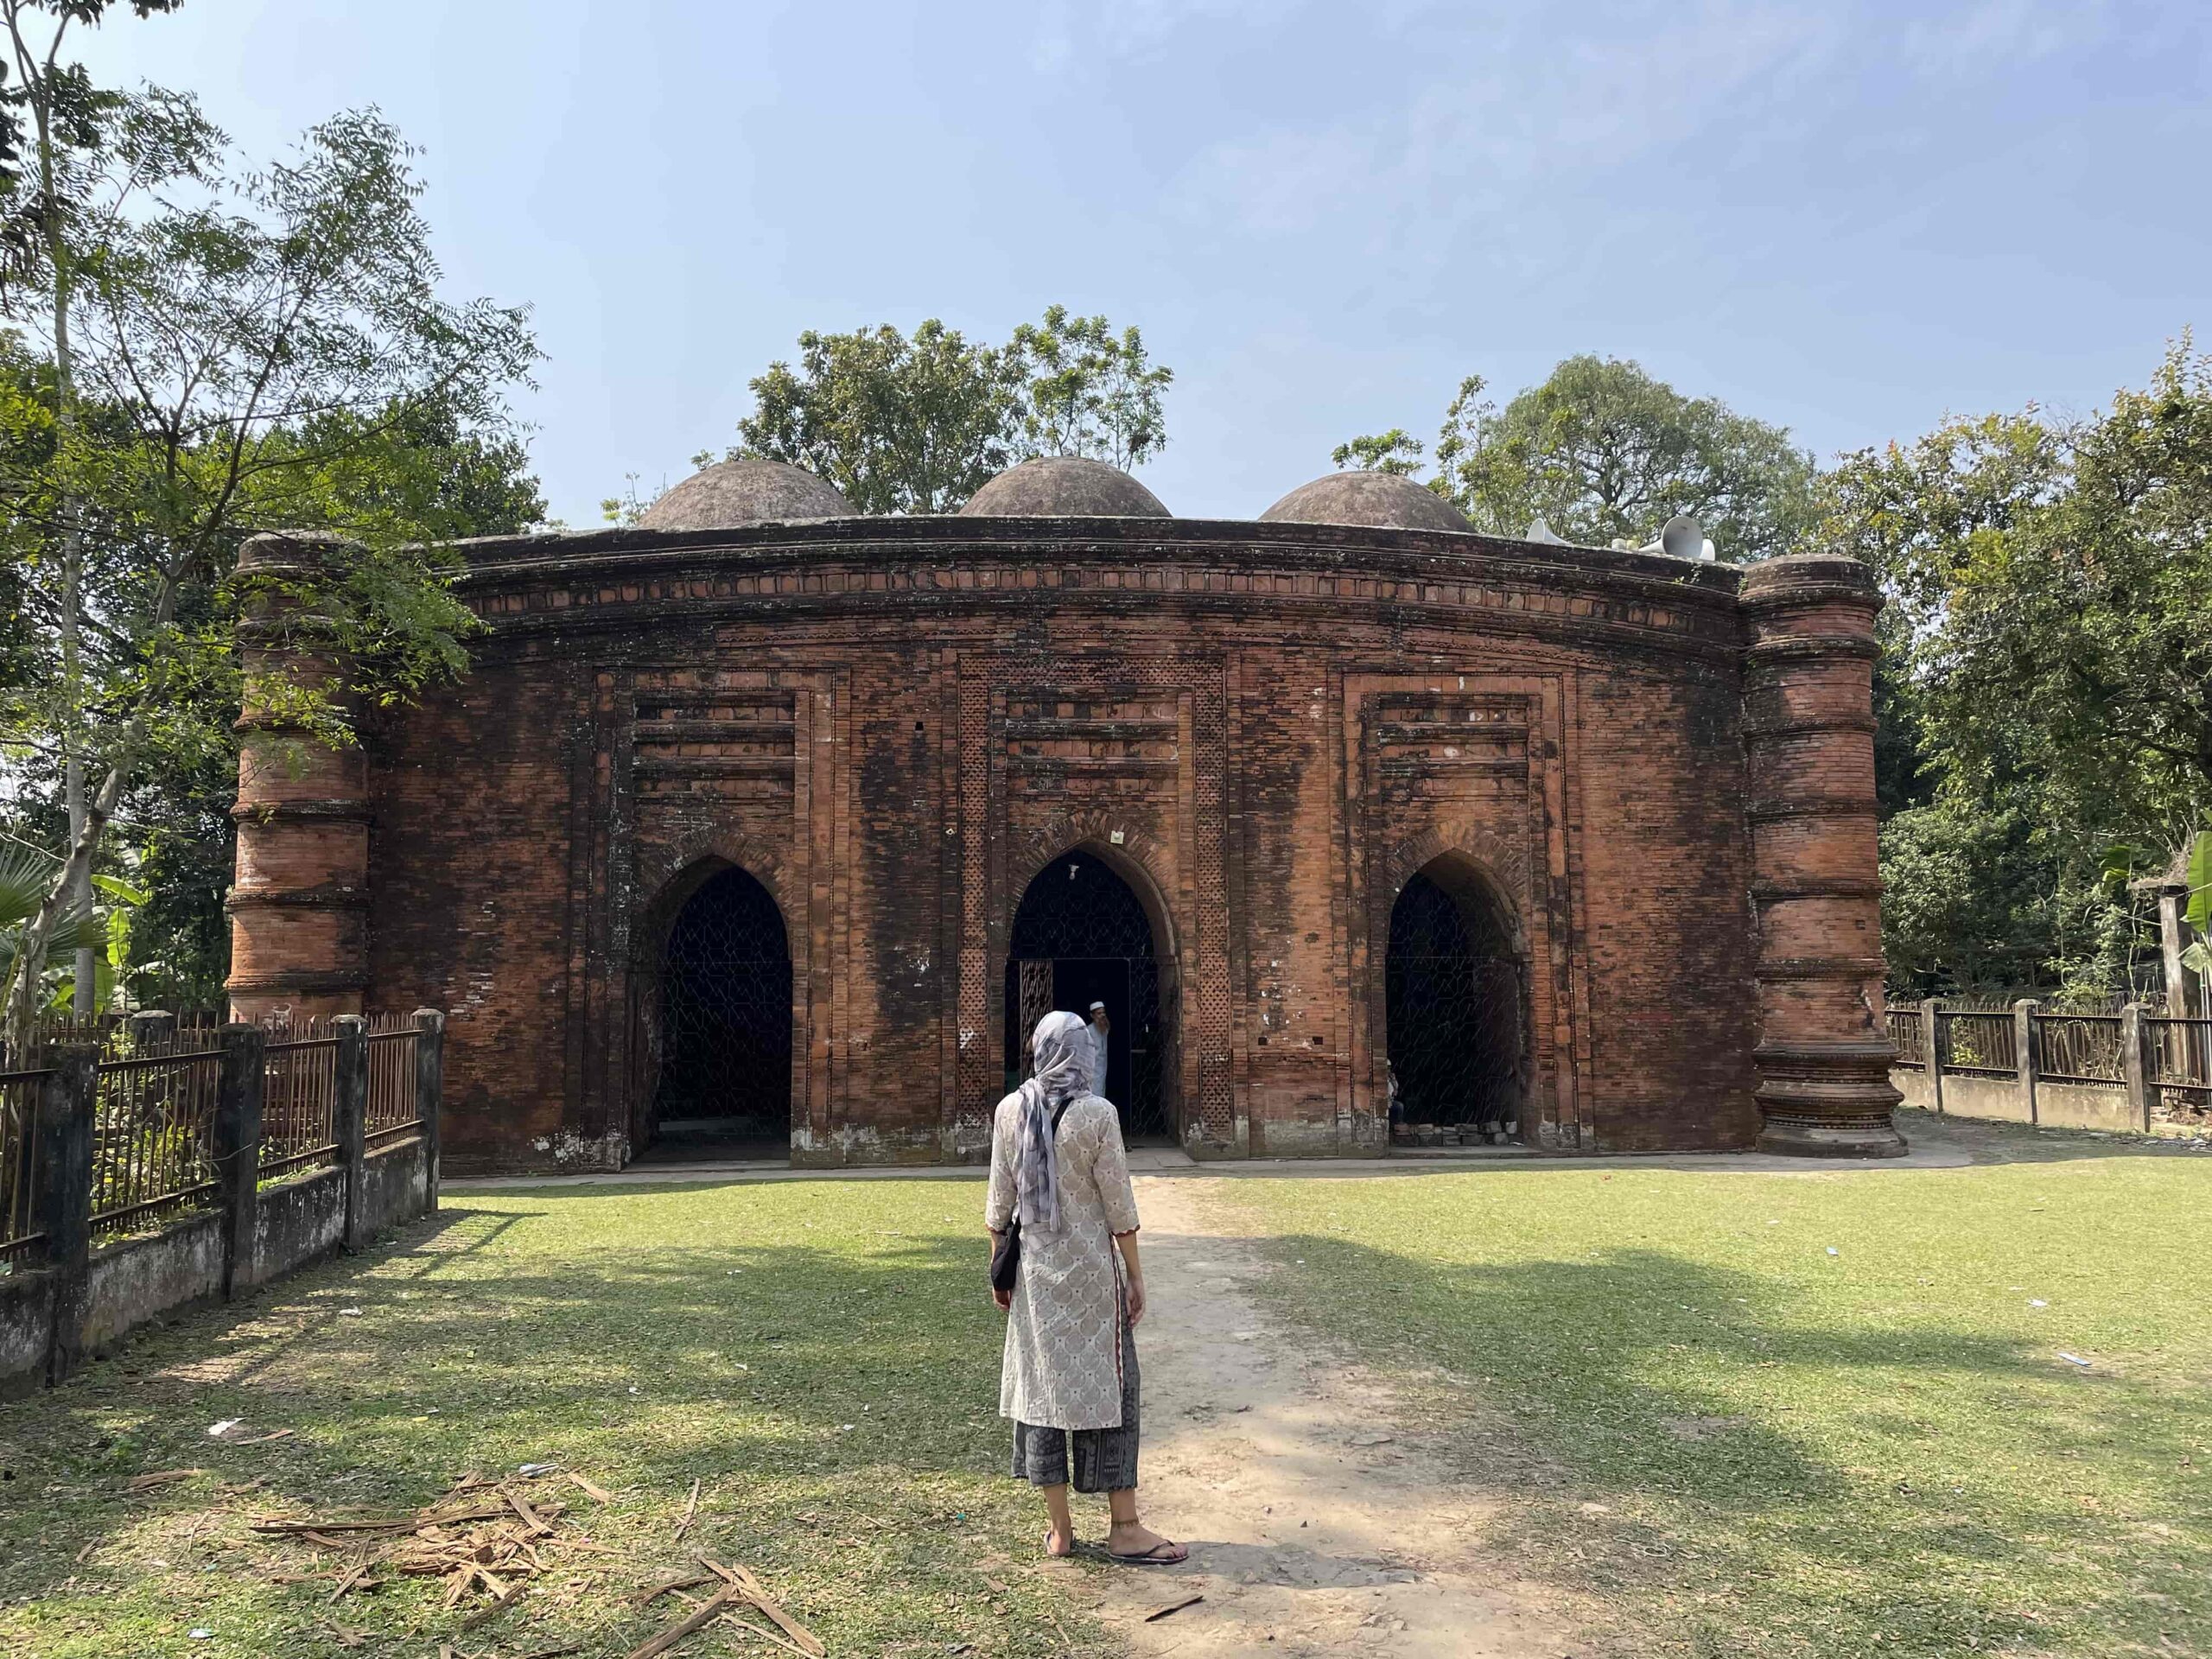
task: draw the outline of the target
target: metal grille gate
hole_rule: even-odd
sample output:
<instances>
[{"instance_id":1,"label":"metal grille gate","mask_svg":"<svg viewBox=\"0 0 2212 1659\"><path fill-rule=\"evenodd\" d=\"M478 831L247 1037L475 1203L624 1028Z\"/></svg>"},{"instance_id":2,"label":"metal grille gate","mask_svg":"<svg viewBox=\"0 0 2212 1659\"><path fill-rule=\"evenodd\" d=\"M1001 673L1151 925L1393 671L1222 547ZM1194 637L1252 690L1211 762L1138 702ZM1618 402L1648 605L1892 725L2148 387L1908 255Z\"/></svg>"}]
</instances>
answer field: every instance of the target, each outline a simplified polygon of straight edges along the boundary
<instances>
[{"instance_id":1,"label":"metal grille gate","mask_svg":"<svg viewBox=\"0 0 2212 1659\"><path fill-rule=\"evenodd\" d=\"M662 988L662 1062L654 1114L657 1120L730 1119L732 1134L778 1141L789 1135L792 1027L791 966L783 921L772 895L751 875L732 868L710 877L685 904L670 931Z\"/></svg>"},{"instance_id":2,"label":"metal grille gate","mask_svg":"<svg viewBox=\"0 0 2212 1659\"><path fill-rule=\"evenodd\" d=\"M1055 860L1034 877L1016 912L1006 978L1007 1065L1009 1086L1027 1073L1026 1041L1039 1019L1058 1007L1083 1014L1093 999L1106 1002L1115 1029L1109 1046L1109 1093L1120 1109L1125 1137L1154 1137L1175 1133L1164 1105L1164 1061L1167 1037L1151 925L1133 890L1103 860L1078 849Z\"/></svg>"},{"instance_id":3,"label":"metal grille gate","mask_svg":"<svg viewBox=\"0 0 2212 1659\"><path fill-rule=\"evenodd\" d=\"M1471 1125L1498 1133L1516 1133L1522 1102L1522 982L1521 966L1493 930L1478 918L1472 929L1459 901L1429 876L1418 873L1407 883L1393 908L1386 970L1388 1052L1403 1121L1411 1124Z\"/></svg>"}]
</instances>

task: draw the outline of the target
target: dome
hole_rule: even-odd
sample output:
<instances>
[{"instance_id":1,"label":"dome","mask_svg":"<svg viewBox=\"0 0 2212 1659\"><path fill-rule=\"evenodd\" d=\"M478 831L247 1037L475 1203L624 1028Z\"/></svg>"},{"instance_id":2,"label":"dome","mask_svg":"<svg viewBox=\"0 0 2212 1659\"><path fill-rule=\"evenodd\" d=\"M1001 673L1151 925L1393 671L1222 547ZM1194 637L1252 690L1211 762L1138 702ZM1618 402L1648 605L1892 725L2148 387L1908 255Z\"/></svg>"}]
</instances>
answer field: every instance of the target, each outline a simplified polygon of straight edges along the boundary
<instances>
[{"instance_id":1,"label":"dome","mask_svg":"<svg viewBox=\"0 0 2212 1659\"><path fill-rule=\"evenodd\" d=\"M1020 517L1097 517L1167 518L1173 515L1147 487L1126 473L1103 462L1074 456L1054 456L1027 460L989 480L959 511L960 516Z\"/></svg>"},{"instance_id":2,"label":"dome","mask_svg":"<svg viewBox=\"0 0 2212 1659\"><path fill-rule=\"evenodd\" d=\"M1471 528L1464 517L1443 497L1402 476L1374 471L1338 471L1313 480L1289 493L1258 516L1261 523L1290 522L1404 529L1466 531Z\"/></svg>"},{"instance_id":3,"label":"dome","mask_svg":"<svg viewBox=\"0 0 2212 1659\"><path fill-rule=\"evenodd\" d=\"M760 459L728 460L708 467L666 491L645 510L638 521L641 528L668 531L723 530L762 522L785 522L855 516L851 506L836 489L810 473L782 462Z\"/></svg>"}]
</instances>

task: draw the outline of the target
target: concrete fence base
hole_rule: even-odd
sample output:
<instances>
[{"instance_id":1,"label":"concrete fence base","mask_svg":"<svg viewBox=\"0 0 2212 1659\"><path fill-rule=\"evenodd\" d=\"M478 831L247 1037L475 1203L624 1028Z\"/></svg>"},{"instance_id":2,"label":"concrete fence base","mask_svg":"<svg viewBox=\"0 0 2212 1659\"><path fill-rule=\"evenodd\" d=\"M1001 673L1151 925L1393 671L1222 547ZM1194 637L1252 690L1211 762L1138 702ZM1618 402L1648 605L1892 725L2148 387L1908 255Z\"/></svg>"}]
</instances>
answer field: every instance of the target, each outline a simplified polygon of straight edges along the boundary
<instances>
[{"instance_id":1,"label":"concrete fence base","mask_svg":"<svg viewBox=\"0 0 2212 1659\"><path fill-rule=\"evenodd\" d=\"M365 1023L340 1020L336 1100L337 1160L333 1166L265 1186L258 1181L264 1033L251 1025L225 1027L223 1072L213 1128L213 1152L220 1185L217 1205L142 1236L92 1248L90 1225L94 1056L89 1049L54 1055L55 1084L41 1100L41 1228L47 1238L43 1261L0 1278L0 1393L21 1392L58 1381L148 1321L196 1303L232 1299L334 1252L358 1249L378 1233L436 1210L442 1014L427 1010L416 1016L418 1129L404 1141L365 1148L360 1118L366 1072Z\"/></svg>"}]
</instances>

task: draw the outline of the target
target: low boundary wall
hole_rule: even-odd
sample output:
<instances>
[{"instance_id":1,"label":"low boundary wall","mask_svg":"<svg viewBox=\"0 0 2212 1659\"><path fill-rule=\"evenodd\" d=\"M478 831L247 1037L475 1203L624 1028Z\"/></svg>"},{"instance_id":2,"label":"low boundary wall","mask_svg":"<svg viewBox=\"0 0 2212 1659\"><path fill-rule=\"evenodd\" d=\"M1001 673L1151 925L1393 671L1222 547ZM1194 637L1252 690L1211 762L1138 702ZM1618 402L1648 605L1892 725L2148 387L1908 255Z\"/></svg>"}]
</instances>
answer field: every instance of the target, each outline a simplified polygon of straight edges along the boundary
<instances>
[{"instance_id":1,"label":"low boundary wall","mask_svg":"<svg viewBox=\"0 0 2212 1659\"><path fill-rule=\"evenodd\" d=\"M92 1184L73 1179L89 1169L90 1096L41 1128L39 1200L43 1258L0 1276L0 1395L61 1381L87 1357L105 1351L146 1322L194 1303L232 1299L333 1253L359 1249L377 1234L437 1210L442 1017L430 1012L420 1020L415 1057L415 1120L365 1144L362 1112L367 1090L353 1084L350 1071L366 1077L365 1046L349 1033L339 1064L335 1162L271 1183L259 1179L264 1037L255 1027L228 1027L218 1202L149 1232L92 1247ZM90 1080L92 1061L86 1052L60 1063L59 1075Z\"/></svg>"}]
</instances>

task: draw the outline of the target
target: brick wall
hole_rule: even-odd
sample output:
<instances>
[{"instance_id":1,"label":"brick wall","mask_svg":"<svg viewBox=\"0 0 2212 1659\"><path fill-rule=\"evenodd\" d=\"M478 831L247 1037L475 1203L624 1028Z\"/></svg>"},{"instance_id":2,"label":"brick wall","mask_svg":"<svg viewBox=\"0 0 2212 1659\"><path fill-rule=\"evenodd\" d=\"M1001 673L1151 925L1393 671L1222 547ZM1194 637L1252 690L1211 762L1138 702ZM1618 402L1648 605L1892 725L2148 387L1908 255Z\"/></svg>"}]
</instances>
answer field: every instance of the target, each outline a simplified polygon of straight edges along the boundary
<instances>
[{"instance_id":1,"label":"brick wall","mask_svg":"<svg viewBox=\"0 0 2212 1659\"><path fill-rule=\"evenodd\" d=\"M370 731L366 1000L449 1008L447 1153L456 1168L613 1161L647 1131L659 948L683 894L713 868L742 866L776 897L793 956L793 1155L815 1163L974 1158L1001 1084L1002 976L1013 912L1036 869L1079 843L1121 869L1154 914L1173 1039L1166 1090L1186 1147L1202 1155L1372 1152L1385 1144L1382 955L1397 887L1435 858L1471 872L1504 905L1526 959L1527 1140L1583 1150L1748 1146L1755 1138L1751 847L1745 814L1743 628L1733 570L1641 556L1424 532L1182 521L912 519L695 532L620 531L473 545L466 592L492 626L472 676ZM1865 692L1824 682L1813 694L1865 709Z\"/></svg>"}]
</instances>

